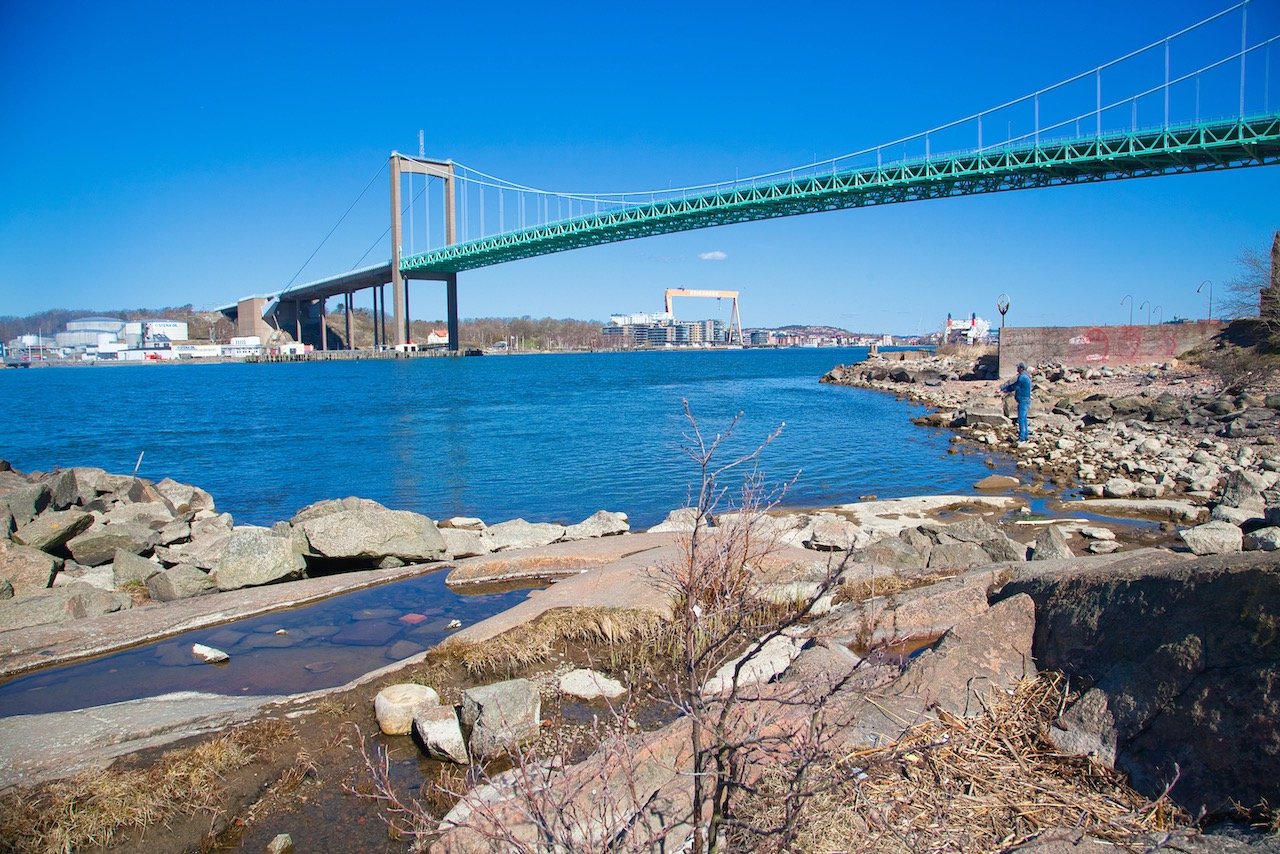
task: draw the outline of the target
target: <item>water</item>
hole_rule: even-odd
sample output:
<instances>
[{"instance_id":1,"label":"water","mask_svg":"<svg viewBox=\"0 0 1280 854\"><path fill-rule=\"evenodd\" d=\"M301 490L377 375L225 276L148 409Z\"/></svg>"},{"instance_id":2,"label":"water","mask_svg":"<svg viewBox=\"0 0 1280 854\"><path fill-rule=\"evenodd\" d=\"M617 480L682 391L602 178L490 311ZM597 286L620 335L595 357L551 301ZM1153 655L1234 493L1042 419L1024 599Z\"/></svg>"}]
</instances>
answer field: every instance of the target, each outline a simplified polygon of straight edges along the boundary
<instances>
[{"instance_id":1,"label":"water","mask_svg":"<svg viewBox=\"0 0 1280 854\"><path fill-rule=\"evenodd\" d=\"M720 453L721 462L750 451L785 421L785 428L760 456L759 467L771 483L794 481L782 503L793 507L830 505L872 494L882 497L969 491L989 471L976 455L948 455L949 434L909 424L924 409L881 393L817 383L831 366L863 360L865 349L662 352L270 364L150 365L0 371L0 455L24 471L85 464L128 473L145 450L140 475L199 484L242 524L270 524L317 500L355 495L439 518L462 514L486 519L576 522L601 508L626 511L637 528L649 527L686 502L699 477L685 449L690 431L681 402L687 400L709 441L741 411L742 419ZM430 645L454 616L468 624L523 600L524 592L465 598L444 588L442 572L286 612L266 615L14 679L0 687L0 715L66 709L185 689L225 694L299 692L338 686L407 652L397 641ZM209 643L233 655L225 668L192 663L190 644ZM409 611L430 618L415 626L399 621ZM365 608L388 613L357 616Z\"/></svg>"},{"instance_id":2,"label":"water","mask_svg":"<svg viewBox=\"0 0 1280 854\"><path fill-rule=\"evenodd\" d=\"M0 684L0 717L77 709L177 691L197 691L225 695L263 695L304 693L344 684L369 671L433 646L449 634L448 624L456 618L466 626L514 606L528 596L523 590L461 596L446 590L445 571L345 594L309 605L240 620L231 625L194 630L176 638L143 645L69 665L41 670ZM227 652L232 658L223 665L202 664L191 652L192 643L202 643Z\"/></svg>"},{"instance_id":3,"label":"water","mask_svg":"<svg viewBox=\"0 0 1280 854\"><path fill-rule=\"evenodd\" d=\"M819 377L836 364L862 360L865 348L659 352L269 364L164 364L0 371L0 456L26 471L88 464L127 474L145 451L139 475L156 480L167 476L203 487L242 524L270 524L317 500L356 495L437 518L466 514L494 522L519 517L534 521L577 522L599 509L627 511L635 527L648 527L685 502L698 476L687 456L682 401L687 399L707 435L724 429L737 411L744 415L722 458L749 450L785 421L783 433L761 456L759 467L773 483L797 478L784 503L796 507L848 502L870 493L886 497L968 490L988 470L972 455L947 455L947 434L913 426L907 420L924 409L876 392L818 384Z\"/></svg>"}]
</instances>

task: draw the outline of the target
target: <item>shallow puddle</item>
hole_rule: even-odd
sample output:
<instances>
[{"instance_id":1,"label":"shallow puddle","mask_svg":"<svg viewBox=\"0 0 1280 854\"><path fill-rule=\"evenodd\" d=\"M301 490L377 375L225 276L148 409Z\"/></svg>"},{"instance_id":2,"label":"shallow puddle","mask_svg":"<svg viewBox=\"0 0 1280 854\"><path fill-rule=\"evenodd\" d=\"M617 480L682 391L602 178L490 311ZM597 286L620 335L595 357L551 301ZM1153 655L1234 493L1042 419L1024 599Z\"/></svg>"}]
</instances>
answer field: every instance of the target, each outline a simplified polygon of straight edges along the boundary
<instances>
[{"instance_id":1,"label":"shallow puddle","mask_svg":"<svg viewBox=\"0 0 1280 854\"><path fill-rule=\"evenodd\" d=\"M454 619L467 626L512 607L527 598L528 588L458 594L445 585L446 572L437 572L328 598L311 604L202 629L103 656L22 675L0 684L0 717L77 709L180 691L196 691L225 695L297 694L339 686L367 672L428 649L452 633L448 626ZM231 660L218 666L202 663L191 652L196 642L227 652Z\"/></svg>"}]
</instances>

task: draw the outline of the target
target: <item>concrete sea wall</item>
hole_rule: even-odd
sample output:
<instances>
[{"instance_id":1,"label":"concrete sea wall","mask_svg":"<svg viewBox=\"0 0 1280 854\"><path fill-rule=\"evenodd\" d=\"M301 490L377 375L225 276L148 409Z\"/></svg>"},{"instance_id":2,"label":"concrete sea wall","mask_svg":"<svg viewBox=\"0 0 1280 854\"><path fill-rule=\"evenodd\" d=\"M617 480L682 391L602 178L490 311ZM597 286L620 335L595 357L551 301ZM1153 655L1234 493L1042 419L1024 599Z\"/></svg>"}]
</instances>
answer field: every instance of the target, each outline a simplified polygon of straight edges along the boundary
<instances>
[{"instance_id":1,"label":"concrete sea wall","mask_svg":"<svg viewBox=\"0 0 1280 854\"><path fill-rule=\"evenodd\" d=\"M999 373L1001 377L1013 376L1017 363L1024 362L1033 365L1038 362L1055 361L1068 366L1109 366L1142 364L1166 361L1205 342L1223 328L1223 324L1216 321L1200 321L1189 323L1142 325L1054 327L1010 327L1002 330L1001 337Z\"/></svg>"}]
</instances>

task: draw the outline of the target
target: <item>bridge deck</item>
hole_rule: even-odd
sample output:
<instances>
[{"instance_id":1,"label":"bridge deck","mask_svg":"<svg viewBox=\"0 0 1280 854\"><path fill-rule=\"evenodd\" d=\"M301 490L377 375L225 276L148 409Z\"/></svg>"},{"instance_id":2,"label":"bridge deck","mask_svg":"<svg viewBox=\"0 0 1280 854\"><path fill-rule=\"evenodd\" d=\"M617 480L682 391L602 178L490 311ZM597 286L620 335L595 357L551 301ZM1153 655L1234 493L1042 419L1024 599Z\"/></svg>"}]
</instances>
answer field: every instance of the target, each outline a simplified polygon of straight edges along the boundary
<instances>
[{"instance_id":1,"label":"bridge deck","mask_svg":"<svg viewBox=\"0 0 1280 854\"><path fill-rule=\"evenodd\" d=\"M995 148L750 186L739 186L706 194L617 209L456 244L402 259L401 268L406 276L452 273L550 253L655 235L768 218L943 197L1280 163L1280 113L1242 119L1049 142L1009 148Z\"/></svg>"}]
</instances>

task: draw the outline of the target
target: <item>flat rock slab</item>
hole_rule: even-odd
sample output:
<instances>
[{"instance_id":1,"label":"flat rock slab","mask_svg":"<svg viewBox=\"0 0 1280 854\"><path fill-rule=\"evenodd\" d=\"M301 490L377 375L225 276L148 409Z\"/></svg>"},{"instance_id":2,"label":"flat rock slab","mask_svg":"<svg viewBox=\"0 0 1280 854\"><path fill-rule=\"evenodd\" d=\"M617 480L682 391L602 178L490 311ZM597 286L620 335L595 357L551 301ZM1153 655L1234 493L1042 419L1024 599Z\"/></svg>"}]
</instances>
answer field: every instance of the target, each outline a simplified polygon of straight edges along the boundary
<instances>
[{"instance_id":1,"label":"flat rock slab","mask_svg":"<svg viewBox=\"0 0 1280 854\"><path fill-rule=\"evenodd\" d=\"M16 785L23 787L108 765L117 757L195 735L216 731L249 719L264 705L284 699L279 697L230 697L193 692L183 692L74 711L0 718L0 791Z\"/></svg>"},{"instance_id":2,"label":"flat rock slab","mask_svg":"<svg viewBox=\"0 0 1280 854\"><path fill-rule=\"evenodd\" d=\"M1210 517L1208 508L1197 505L1189 501L1172 499L1090 499L1063 502L1062 507L1072 511L1083 511L1101 515L1145 519L1160 519L1191 523L1206 521Z\"/></svg>"},{"instance_id":3,"label":"flat rock slab","mask_svg":"<svg viewBox=\"0 0 1280 854\"><path fill-rule=\"evenodd\" d=\"M1022 499L1006 496L985 496L939 495L880 500L839 505L831 509L844 515L874 537L884 534L896 535L905 528L910 528L935 519L937 514L945 510L962 509L975 509L983 511L1007 511L1026 504Z\"/></svg>"},{"instance_id":4,"label":"flat rock slab","mask_svg":"<svg viewBox=\"0 0 1280 854\"><path fill-rule=\"evenodd\" d=\"M36 668L112 651L177 633L307 603L341 593L422 574L437 567L409 566L392 569L370 570L195 597L165 604L150 604L102 617L87 617L70 624L42 625L0 633L0 678Z\"/></svg>"},{"instance_id":5,"label":"flat rock slab","mask_svg":"<svg viewBox=\"0 0 1280 854\"><path fill-rule=\"evenodd\" d=\"M628 535L568 542L457 561L446 582L451 586L529 579L552 579L570 577L621 559L628 555L663 546L673 546L678 542L676 534L626 534Z\"/></svg>"}]
</instances>

